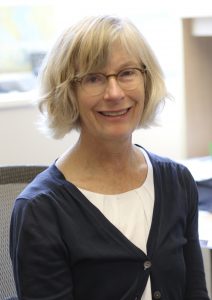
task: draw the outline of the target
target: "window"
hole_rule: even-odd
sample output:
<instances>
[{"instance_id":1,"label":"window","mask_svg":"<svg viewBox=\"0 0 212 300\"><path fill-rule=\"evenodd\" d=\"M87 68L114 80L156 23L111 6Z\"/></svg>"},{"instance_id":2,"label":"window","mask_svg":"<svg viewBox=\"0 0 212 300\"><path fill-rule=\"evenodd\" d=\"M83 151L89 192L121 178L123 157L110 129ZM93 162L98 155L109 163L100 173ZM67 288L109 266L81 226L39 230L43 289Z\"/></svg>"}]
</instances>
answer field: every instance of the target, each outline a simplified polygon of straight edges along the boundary
<instances>
[{"instance_id":1,"label":"window","mask_svg":"<svg viewBox=\"0 0 212 300\"><path fill-rule=\"evenodd\" d=\"M0 85L0 94L7 93L26 92L35 88L38 70L42 60L47 50L49 44L56 30L56 11L55 6L48 4L37 4L39 5L31 4L0 4Z\"/></svg>"}]
</instances>

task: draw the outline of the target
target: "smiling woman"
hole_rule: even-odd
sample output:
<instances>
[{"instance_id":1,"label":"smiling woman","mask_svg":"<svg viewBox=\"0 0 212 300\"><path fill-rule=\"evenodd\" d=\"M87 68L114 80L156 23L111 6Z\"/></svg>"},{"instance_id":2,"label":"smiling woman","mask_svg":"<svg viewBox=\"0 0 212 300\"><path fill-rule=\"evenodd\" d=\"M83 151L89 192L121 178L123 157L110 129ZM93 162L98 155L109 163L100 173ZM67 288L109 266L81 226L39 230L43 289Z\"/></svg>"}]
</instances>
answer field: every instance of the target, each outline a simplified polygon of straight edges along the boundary
<instances>
[{"instance_id":1,"label":"smiling woman","mask_svg":"<svg viewBox=\"0 0 212 300\"><path fill-rule=\"evenodd\" d=\"M164 84L162 72L153 53L138 29L129 23L122 21L121 27L116 26L116 22L111 18L109 23L100 20L91 22L89 18L81 21L79 26L69 28L57 42L48 56L43 66L43 71L41 75L41 96L40 107L41 111L47 110L49 114L45 114L44 122L46 121L46 129L51 136L58 137L62 137L72 129L80 127L78 110L75 98L74 87L70 83L78 81L86 74L95 72L103 69L111 52L112 46L116 41L116 46L120 43L128 54L135 58L133 62L120 66L118 71L127 67L136 67L143 70L144 66L147 70L145 78L145 103L146 103L142 117L142 127L147 127L154 120L154 116L160 103L167 95L166 89ZM63 99L63 104L59 100L61 96ZM96 32L94 36L93 32L94 28ZM56 100L58 95L58 102Z\"/></svg>"},{"instance_id":2,"label":"smiling woman","mask_svg":"<svg viewBox=\"0 0 212 300\"><path fill-rule=\"evenodd\" d=\"M76 97L78 100L78 104L80 119L80 124L81 138L85 135L91 139L95 140L97 136L107 139L115 139L117 143L122 139L131 136L132 132L139 126L143 114L145 93L144 80L145 75L141 68L139 70L140 60L136 59L132 59L130 55L121 44L116 41L111 46L110 53L107 59L107 65L99 71L103 71L97 77L101 76L104 79L103 84L99 85L99 80L92 84L89 90L83 88L83 84L76 87ZM94 75L87 74L83 78L89 77Z\"/></svg>"},{"instance_id":3,"label":"smiling woman","mask_svg":"<svg viewBox=\"0 0 212 300\"><path fill-rule=\"evenodd\" d=\"M140 146L132 144L132 134L137 128L146 127L153 123L159 106L164 100L167 94L161 69L152 51L137 28L129 20L107 15L86 18L69 28L63 33L45 59L40 76L40 94L39 105L49 134L57 138L62 137L73 129L79 129L79 138L75 145L69 149L27 187L16 200L11 220L10 251L18 295L20 299L79 300L105 300L160 299L169 300L190 299L209 300L207 293L197 228L198 222L198 195L195 183L187 168L171 160L151 153Z\"/></svg>"}]
</instances>

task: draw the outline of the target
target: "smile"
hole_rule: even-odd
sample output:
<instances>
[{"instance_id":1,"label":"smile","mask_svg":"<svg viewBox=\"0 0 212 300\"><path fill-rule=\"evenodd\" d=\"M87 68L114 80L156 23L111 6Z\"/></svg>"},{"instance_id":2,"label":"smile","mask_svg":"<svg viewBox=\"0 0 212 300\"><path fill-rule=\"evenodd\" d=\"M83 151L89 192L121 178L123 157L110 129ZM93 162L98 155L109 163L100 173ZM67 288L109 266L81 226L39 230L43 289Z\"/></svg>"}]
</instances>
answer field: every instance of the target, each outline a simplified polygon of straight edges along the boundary
<instances>
[{"instance_id":1,"label":"smile","mask_svg":"<svg viewBox=\"0 0 212 300\"><path fill-rule=\"evenodd\" d=\"M126 109L125 109L117 111L108 111L100 112L102 115L107 116L113 117L125 115L129 110L130 108Z\"/></svg>"}]
</instances>

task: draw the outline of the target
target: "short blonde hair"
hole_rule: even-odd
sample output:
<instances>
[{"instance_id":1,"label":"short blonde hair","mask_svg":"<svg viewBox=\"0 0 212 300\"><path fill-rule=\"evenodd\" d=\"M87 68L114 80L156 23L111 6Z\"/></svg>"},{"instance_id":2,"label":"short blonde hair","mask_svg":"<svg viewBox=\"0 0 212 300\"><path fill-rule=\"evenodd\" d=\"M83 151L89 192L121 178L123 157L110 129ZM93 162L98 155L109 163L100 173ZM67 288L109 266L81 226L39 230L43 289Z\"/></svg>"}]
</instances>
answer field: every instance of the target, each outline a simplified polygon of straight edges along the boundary
<instances>
[{"instance_id":1,"label":"short blonde hair","mask_svg":"<svg viewBox=\"0 0 212 300\"><path fill-rule=\"evenodd\" d=\"M159 104L164 100L167 94L162 71L155 56L150 47L140 32L128 19L124 19L113 16L102 16L88 17L67 29L59 38L44 60L40 75L40 87L39 108L43 115L42 121L43 126L49 135L55 138L61 138L73 129L80 129L79 112L74 87L71 83L76 76L82 76L89 72L96 70L106 65L111 46L115 41L119 41L126 50L132 55L137 58L141 65L145 64L147 71L145 81L145 99L144 110L141 117L139 128L143 128L148 127L154 123L155 118Z\"/></svg>"}]
</instances>

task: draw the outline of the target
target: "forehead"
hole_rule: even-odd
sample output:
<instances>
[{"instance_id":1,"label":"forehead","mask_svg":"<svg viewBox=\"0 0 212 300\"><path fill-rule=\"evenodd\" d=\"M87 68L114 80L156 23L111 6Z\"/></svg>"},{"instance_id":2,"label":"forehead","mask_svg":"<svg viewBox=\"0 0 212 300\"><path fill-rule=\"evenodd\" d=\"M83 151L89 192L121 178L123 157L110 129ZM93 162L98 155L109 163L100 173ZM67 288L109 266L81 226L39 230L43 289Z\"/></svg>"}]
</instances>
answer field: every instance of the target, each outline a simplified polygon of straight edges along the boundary
<instances>
[{"instance_id":1,"label":"forehead","mask_svg":"<svg viewBox=\"0 0 212 300\"><path fill-rule=\"evenodd\" d=\"M82 76L87 73L98 72L108 72L108 70L111 72L116 72L125 67L132 66L140 66L142 62L141 61L140 48L134 40L122 34L118 36L114 37L109 40L103 42L98 42L96 46L92 44L88 47L83 47L83 50L81 52L82 56L77 56L78 66L78 76Z\"/></svg>"},{"instance_id":2,"label":"forehead","mask_svg":"<svg viewBox=\"0 0 212 300\"><path fill-rule=\"evenodd\" d=\"M114 43L111 48L110 50L106 64L106 67L115 67L127 66L140 63L136 55L128 50L124 46L119 43Z\"/></svg>"}]
</instances>

